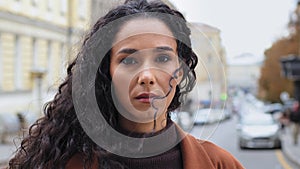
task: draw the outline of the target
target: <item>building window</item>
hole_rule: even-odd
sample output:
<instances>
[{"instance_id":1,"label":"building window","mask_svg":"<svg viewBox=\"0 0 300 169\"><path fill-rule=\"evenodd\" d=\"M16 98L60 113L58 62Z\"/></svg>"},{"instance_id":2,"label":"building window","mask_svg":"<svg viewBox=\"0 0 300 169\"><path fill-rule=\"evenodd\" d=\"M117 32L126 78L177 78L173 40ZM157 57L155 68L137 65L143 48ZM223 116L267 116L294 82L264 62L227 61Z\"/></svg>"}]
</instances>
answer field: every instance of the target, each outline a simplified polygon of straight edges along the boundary
<instances>
[{"instance_id":1,"label":"building window","mask_svg":"<svg viewBox=\"0 0 300 169\"><path fill-rule=\"evenodd\" d=\"M31 2L33 6L37 6L38 0L31 0Z\"/></svg>"},{"instance_id":2,"label":"building window","mask_svg":"<svg viewBox=\"0 0 300 169\"><path fill-rule=\"evenodd\" d=\"M214 42L214 41L213 37L210 37L208 38L210 43L211 43L211 46Z\"/></svg>"},{"instance_id":3,"label":"building window","mask_svg":"<svg viewBox=\"0 0 300 169\"><path fill-rule=\"evenodd\" d=\"M15 38L15 50L14 48L15 57L14 64L15 62L14 68L15 74L14 78L15 84L15 89L18 90L22 89L22 78L23 80L22 73L22 63L21 48L20 37L17 35Z\"/></svg>"},{"instance_id":4,"label":"building window","mask_svg":"<svg viewBox=\"0 0 300 169\"><path fill-rule=\"evenodd\" d=\"M32 46L32 68L37 68L38 66L38 62L37 64L38 61L38 57L37 59L38 55L38 50L37 41L34 37L33 39Z\"/></svg>"},{"instance_id":5,"label":"building window","mask_svg":"<svg viewBox=\"0 0 300 169\"><path fill-rule=\"evenodd\" d=\"M54 0L47 0L47 7L48 11L52 11L53 9L54 3L53 5Z\"/></svg>"},{"instance_id":6,"label":"building window","mask_svg":"<svg viewBox=\"0 0 300 169\"><path fill-rule=\"evenodd\" d=\"M67 5L68 7L67 0L62 0L60 1L61 3L61 14L64 15L66 14L67 10Z\"/></svg>"},{"instance_id":7,"label":"building window","mask_svg":"<svg viewBox=\"0 0 300 169\"><path fill-rule=\"evenodd\" d=\"M0 36L0 91L4 88L2 87L3 83L2 85L3 79L3 74L1 74L5 71L3 71L3 67L2 64L3 66L2 53L2 44L1 33Z\"/></svg>"},{"instance_id":8,"label":"building window","mask_svg":"<svg viewBox=\"0 0 300 169\"><path fill-rule=\"evenodd\" d=\"M21 11L22 9L20 0L15 0L13 4L12 5L13 10L16 11ZM0 0L0 4L5 5L5 2L1 2L4 0Z\"/></svg>"},{"instance_id":9,"label":"building window","mask_svg":"<svg viewBox=\"0 0 300 169\"><path fill-rule=\"evenodd\" d=\"M66 73L67 62L66 55L65 46L62 42L60 47L61 55L61 59L62 57L61 62L61 73L63 77L66 76L67 71Z\"/></svg>"},{"instance_id":10,"label":"building window","mask_svg":"<svg viewBox=\"0 0 300 169\"><path fill-rule=\"evenodd\" d=\"M213 61L213 58L211 54L208 54L207 56L207 60L210 65Z\"/></svg>"},{"instance_id":11,"label":"building window","mask_svg":"<svg viewBox=\"0 0 300 169\"><path fill-rule=\"evenodd\" d=\"M47 52L48 66L47 70L48 80L48 85L51 86L53 85L53 73L54 69L53 60L52 42L50 41L48 41L47 48Z\"/></svg>"},{"instance_id":12,"label":"building window","mask_svg":"<svg viewBox=\"0 0 300 169\"><path fill-rule=\"evenodd\" d=\"M87 3L86 5L87 1L85 0L79 0L78 9L78 14L80 19L84 19L86 15L86 9Z\"/></svg>"}]
</instances>

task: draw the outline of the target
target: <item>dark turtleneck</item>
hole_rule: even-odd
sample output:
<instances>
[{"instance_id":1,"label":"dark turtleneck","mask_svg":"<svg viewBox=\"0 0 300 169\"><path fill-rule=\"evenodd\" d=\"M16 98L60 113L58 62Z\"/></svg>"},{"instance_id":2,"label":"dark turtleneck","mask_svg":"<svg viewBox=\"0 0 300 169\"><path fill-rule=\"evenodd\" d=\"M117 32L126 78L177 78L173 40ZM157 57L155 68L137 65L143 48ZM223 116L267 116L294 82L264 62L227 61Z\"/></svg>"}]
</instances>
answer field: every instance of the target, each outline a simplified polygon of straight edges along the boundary
<instances>
[{"instance_id":1,"label":"dark turtleneck","mask_svg":"<svg viewBox=\"0 0 300 169\"><path fill-rule=\"evenodd\" d=\"M180 148L180 144L178 144L169 150L158 155L144 158L134 158L124 157L116 155L111 155L110 159L111 159L117 163L115 164L117 164L115 168L119 168L140 169L158 169L156 168L165 169L181 169L183 168L181 152ZM157 135L162 133L168 129L174 123L170 120L168 120L167 125L164 129L158 132L149 134L134 133L126 131L118 130L121 132L125 134L125 133L131 137L149 137ZM171 134L168 136L170 141L176 141L178 136L177 137L177 132L174 127L174 131L172 130Z\"/></svg>"}]
</instances>

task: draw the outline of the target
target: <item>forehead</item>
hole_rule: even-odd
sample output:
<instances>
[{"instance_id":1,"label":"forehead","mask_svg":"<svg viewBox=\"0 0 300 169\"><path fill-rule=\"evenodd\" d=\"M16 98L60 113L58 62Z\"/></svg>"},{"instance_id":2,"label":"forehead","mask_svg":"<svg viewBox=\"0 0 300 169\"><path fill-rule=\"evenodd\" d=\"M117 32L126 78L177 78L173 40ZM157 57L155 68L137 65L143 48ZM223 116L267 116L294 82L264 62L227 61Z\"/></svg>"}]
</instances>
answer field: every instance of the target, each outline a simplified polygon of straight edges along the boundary
<instances>
[{"instance_id":1,"label":"forehead","mask_svg":"<svg viewBox=\"0 0 300 169\"><path fill-rule=\"evenodd\" d=\"M124 23L120 28L114 40L114 43L117 43L128 38L133 37L139 35L148 34L152 34L161 35L167 37L172 37L173 39L173 34L169 28L165 23L158 19L154 18L134 18L136 19L132 19Z\"/></svg>"}]
</instances>

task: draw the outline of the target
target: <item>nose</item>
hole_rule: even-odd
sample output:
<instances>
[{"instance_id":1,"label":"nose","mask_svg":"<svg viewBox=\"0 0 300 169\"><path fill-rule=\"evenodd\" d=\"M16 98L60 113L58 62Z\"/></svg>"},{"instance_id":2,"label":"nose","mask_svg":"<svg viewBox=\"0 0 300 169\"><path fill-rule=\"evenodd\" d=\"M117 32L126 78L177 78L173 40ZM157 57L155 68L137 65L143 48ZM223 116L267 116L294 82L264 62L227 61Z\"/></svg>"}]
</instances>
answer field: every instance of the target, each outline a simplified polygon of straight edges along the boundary
<instances>
[{"instance_id":1,"label":"nose","mask_svg":"<svg viewBox=\"0 0 300 169\"><path fill-rule=\"evenodd\" d=\"M154 85L156 82L155 76L153 70L149 69L144 69L146 70L143 70L139 73L138 78L138 84L140 85L144 85L148 86L150 85Z\"/></svg>"}]
</instances>

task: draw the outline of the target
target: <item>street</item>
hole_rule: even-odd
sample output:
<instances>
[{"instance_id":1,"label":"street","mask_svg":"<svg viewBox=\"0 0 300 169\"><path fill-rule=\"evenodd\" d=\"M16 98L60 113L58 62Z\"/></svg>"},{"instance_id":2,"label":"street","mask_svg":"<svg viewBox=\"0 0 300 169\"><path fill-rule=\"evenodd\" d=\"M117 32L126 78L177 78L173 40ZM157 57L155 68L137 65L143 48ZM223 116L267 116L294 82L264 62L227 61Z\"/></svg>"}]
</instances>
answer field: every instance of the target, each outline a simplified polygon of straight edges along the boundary
<instances>
[{"instance_id":1,"label":"street","mask_svg":"<svg viewBox=\"0 0 300 169\"><path fill-rule=\"evenodd\" d=\"M281 150L277 149L257 149L251 150L253 149L240 150L237 141L236 126L236 119L234 117L230 119L219 123L207 125L199 125L195 126L190 132L195 137L213 142L218 145L225 149L235 156L244 166L245 168L250 169L298 169L295 165L283 157Z\"/></svg>"}]
</instances>

